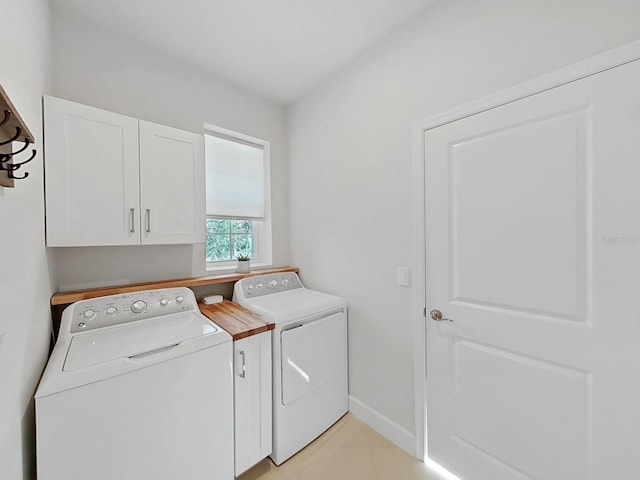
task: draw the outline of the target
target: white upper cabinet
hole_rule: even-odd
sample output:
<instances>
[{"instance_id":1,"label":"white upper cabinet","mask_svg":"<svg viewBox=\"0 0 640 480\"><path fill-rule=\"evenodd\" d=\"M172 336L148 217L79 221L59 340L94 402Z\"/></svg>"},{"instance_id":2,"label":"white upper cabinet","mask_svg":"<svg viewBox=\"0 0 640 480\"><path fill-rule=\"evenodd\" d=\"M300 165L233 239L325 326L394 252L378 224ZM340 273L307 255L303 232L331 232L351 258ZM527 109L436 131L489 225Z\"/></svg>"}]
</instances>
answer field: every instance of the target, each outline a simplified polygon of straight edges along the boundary
<instances>
[{"instance_id":1,"label":"white upper cabinet","mask_svg":"<svg viewBox=\"0 0 640 480\"><path fill-rule=\"evenodd\" d=\"M199 243L204 242L204 159L203 136L138 120L130 117L51 97L44 97L45 138L47 246L88 246Z\"/></svg>"},{"instance_id":2,"label":"white upper cabinet","mask_svg":"<svg viewBox=\"0 0 640 480\"><path fill-rule=\"evenodd\" d=\"M51 97L44 98L46 190L46 212L47 246L130 245L140 243L139 178L138 156L139 152L137 119Z\"/></svg>"},{"instance_id":3,"label":"white upper cabinet","mask_svg":"<svg viewBox=\"0 0 640 480\"><path fill-rule=\"evenodd\" d=\"M205 219L204 136L140 120L139 124L140 142L140 202L143 221L142 226L142 244L196 243L203 243L205 235Z\"/></svg>"}]
</instances>

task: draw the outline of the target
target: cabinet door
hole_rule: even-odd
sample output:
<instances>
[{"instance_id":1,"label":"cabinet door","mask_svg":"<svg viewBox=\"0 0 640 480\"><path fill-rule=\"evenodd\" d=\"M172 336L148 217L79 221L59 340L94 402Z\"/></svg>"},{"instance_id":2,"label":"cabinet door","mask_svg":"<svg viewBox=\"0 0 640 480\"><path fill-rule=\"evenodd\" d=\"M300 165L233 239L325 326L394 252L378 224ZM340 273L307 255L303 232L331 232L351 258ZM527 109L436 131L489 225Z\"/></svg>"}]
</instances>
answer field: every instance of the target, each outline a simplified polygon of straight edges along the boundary
<instances>
[{"instance_id":1,"label":"cabinet door","mask_svg":"<svg viewBox=\"0 0 640 480\"><path fill-rule=\"evenodd\" d=\"M87 246L140 244L140 232L138 145L138 119L51 97L44 97L47 246Z\"/></svg>"},{"instance_id":2,"label":"cabinet door","mask_svg":"<svg viewBox=\"0 0 640 480\"><path fill-rule=\"evenodd\" d=\"M239 340L234 343L234 361L235 373L234 378L235 410L235 472L237 476L271 454L272 448L272 385L271 362L271 332L266 332Z\"/></svg>"},{"instance_id":3,"label":"cabinet door","mask_svg":"<svg viewBox=\"0 0 640 480\"><path fill-rule=\"evenodd\" d=\"M205 203L204 136L140 120L139 124L140 132L140 156L142 235L142 244L200 243L204 243L205 223Z\"/></svg>"}]
</instances>

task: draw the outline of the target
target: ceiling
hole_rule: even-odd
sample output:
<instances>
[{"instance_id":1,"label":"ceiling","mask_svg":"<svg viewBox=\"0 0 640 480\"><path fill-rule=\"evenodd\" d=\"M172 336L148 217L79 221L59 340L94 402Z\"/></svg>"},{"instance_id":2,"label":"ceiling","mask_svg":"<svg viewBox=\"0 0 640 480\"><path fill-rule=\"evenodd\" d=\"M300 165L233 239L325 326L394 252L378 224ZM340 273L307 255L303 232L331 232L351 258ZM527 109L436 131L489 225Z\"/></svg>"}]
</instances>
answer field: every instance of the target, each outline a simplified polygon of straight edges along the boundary
<instances>
[{"instance_id":1,"label":"ceiling","mask_svg":"<svg viewBox=\"0 0 640 480\"><path fill-rule=\"evenodd\" d=\"M154 49L179 58L235 85L280 103L287 104L299 98L393 30L431 4L433 0L147 0L49 0L53 8L104 26L118 34L134 39Z\"/></svg>"}]
</instances>

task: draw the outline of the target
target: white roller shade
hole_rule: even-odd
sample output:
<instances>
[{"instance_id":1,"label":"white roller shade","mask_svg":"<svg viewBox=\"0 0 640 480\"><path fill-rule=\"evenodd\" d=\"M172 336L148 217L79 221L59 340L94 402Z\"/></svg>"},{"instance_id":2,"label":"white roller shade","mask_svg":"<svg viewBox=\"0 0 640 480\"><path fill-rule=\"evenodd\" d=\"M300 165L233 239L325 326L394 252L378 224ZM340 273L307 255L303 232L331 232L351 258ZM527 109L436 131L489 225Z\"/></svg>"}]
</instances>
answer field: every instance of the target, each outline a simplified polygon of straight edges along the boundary
<instances>
[{"instance_id":1,"label":"white roller shade","mask_svg":"<svg viewBox=\"0 0 640 480\"><path fill-rule=\"evenodd\" d=\"M207 215L211 216L253 219L258 220L264 220L265 187L264 172L264 152L261 146L216 136L209 134L205 134L206 162L206 197Z\"/></svg>"}]
</instances>

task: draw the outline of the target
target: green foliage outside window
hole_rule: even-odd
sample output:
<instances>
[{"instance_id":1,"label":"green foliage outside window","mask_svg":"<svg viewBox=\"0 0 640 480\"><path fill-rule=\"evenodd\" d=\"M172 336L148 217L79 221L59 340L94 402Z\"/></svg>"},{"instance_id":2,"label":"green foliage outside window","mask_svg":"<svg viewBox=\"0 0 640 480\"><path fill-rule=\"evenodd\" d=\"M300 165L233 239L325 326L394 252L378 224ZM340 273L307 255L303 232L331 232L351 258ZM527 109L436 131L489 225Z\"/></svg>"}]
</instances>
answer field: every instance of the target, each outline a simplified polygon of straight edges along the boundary
<instances>
[{"instance_id":1,"label":"green foliage outside window","mask_svg":"<svg viewBox=\"0 0 640 480\"><path fill-rule=\"evenodd\" d=\"M239 255L243 255L254 256L253 235L253 222L248 220L207 218L207 225L206 254L206 262L218 262L234 260Z\"/></svg>"}]
</instances>

